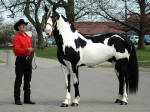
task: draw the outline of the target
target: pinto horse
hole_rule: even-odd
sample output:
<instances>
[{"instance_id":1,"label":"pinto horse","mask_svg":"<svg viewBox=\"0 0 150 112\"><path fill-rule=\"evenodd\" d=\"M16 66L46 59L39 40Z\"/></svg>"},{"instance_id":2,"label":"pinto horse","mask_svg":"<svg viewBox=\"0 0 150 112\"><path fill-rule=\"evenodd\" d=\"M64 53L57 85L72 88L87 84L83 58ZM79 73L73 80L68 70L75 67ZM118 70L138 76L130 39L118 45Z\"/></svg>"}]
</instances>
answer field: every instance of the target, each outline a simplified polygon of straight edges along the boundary
<instances>
[{"instance_id":1,"label":"pinto horse","mask_svg":"<svg viewBox=\"0 0 150 112\"><path fill-rule=\"evenodd\" d=\"M79 78L78 69L79 67L84 65L87 66L91 66L96 65L102 63L106 61L112 63L119 81L119 92L118 97L115 102L115 103L119 103L122 105L126 105L128 104L128 100L127 93L136 93L138 89L138 66L135 47L134 46L132 42L125 36L117 33L109 33L98 36L92 37L87 37L81 34L65 17L57 12L55 7L53 7L53 10L49 10L46 6L45 8L45 32L49 35L53 34L58 48L57 51L57 55L58 59L62 66L63 71L65 76L66 96L64 101L62 102L61 107L76 106L80 105L79 104L80 99L79 86L79 81L78 76ZM73 82L75 90L75 98L72 102L71 99L70 89L71 83L71 77L73 78Z\"/></svg>"}]
</instances>

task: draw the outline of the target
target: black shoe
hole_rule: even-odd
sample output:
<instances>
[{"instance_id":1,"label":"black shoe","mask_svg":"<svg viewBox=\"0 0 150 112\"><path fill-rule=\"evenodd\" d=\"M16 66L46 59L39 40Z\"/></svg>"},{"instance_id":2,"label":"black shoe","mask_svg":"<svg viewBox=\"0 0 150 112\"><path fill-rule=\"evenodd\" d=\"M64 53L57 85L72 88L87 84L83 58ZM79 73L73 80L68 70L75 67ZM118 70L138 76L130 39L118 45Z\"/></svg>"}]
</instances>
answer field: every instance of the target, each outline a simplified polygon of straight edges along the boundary
<instances>
[{"instance_id":1,"label":"black shoe","mask_svg":"<svg viewBox=\"0 0 150 112\"><path fill-rule=\"evenodd\" d=\"M28 100L30 101L24 101L25 104L37 104L35 102Z\"/></svg>"},{"instance_id":2,"label":"black shoe","mask_svg":"<svg viewBox=\"0 0 150 112\"><path fill-rule=\"evenodd\" d=\"M14 102L16 103L14 104L18 105L22 105L21 101L19 100L18 100Z\"/></svg>"}]
</instances>

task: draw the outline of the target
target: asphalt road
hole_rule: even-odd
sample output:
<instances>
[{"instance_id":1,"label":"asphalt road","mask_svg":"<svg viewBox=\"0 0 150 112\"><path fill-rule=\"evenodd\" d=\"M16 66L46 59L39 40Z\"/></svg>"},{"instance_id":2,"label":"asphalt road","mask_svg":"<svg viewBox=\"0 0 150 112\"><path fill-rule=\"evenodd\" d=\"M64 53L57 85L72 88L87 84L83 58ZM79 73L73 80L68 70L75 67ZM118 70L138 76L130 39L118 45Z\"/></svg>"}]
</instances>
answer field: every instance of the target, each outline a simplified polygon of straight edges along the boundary
<instances>
[{"instance_id":1,"label":"asphalt road","mask_svg":"<svg viewBox=\"0 0 150 112\"><path fill-rule=\"evenodd\" d=\"M150 72L140 72L140 77L139 92L135 95L129 95L129 104L125 106L125 105L122 106L118 104L115 104L114 102L117 96L118 90L118 80L112 68L86 68L84 67L80 68L80 90L81 98L80 105L77 107L69 107L65 108L59 107L64 98L65 94L64 83L64 76L60 67L57 61L51 60L42 60L38 61L38 68L35 70L33 72L31 87L32 91L32 100L36 102L38 104L34 105L29 105L25 104L21 106L16 105L14 104L13 95L13 90L15 75L14 71L14 67L10 67L2 66L0 64L0 112L150 112ZM72 86L72 96L74 96L74 89ZM22 100L23 98L23 90L22 92ZM48 64L43 64L46 63Z\"/></svg>"}]
</instances>

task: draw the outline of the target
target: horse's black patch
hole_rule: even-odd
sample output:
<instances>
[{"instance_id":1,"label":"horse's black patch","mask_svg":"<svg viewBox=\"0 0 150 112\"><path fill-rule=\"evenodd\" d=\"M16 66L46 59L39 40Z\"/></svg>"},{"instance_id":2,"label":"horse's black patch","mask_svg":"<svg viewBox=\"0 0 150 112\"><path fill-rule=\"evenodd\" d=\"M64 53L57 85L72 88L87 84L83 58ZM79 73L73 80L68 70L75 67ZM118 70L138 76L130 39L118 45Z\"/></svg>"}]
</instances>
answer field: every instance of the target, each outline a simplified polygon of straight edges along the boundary
<instances>
[{"instance_id":1,"label":"horse's black patch","mask_svg":"<svg viewBox=\"0 0 150 112\"><path fill-rule=\"evenodd\" d=\"M69 73L67 76L68 82L68 92L70 92L70 88L72 88L70 86L71 82L71 78Z\"/></svg>"},{"instance_id":2,"label":"horse's black patch","mask_svg":"<svg viewBox=\"0 0 150 112\"><path fill-rule=\"evenodd\" d=\"M109 61L107 62L112 62L110 63L115 62L117 61L115 57L113 57L107 60Z\"/></svg>"},{"instance_id":3,"label":"horse's black patch","mask_svg":"<svg viewBox=\"0 0 150 112\"><path fill-rule=\"evenodd\" d=\"M65 49L64 53L65 51L64 59L71 62L73 65L76 65L77 63L80 59L79 52L77 52L71 47L66 46Z\"/></svg>"},{"instance_id":4,"label":"horse's black patch","mask_svg":"<svg viewBox=\"0 0 150 112\"><path fill-rule=\"evenodd\" d=\"M69 22L67 18L65 18L62 14L61 16L64 20L65 22Z\"/></svg>"},{"instance_id":5,"label":"horse's black patch","mask_svg":"<svg viewBox=\"0 0 150 112\"><path fill-rule=\"evenodd\" d=\"M60 35L59 31L56 27L53 31L53 34L56 41L57 47L58 45L58 50L61 50L62 49L63 41L62 35Z\"/></svg>"},{"instance_id":6,"label":"horse's black patch","mask_svg":"<svg viewBox=\"0 0 150 112\"><path fill-rule=\"evenodd\" d=\"M63 60L64 56L63 47L62 49L63 41L62 37L56 27L53 31L53 34L58 48L57 49L57 55L59 62L63 64L64 66L65 64Z\"/></svg>"},{"instance_id":7,"label":"horse's black patch","mask_svg":"<svg viewBox=\"0 0 150 112\"><path fill-rule=\"evenodd\" d=\"M53 24L60 18L59 14L57 12L53 12L52 16L52 20Z\"/></svg>"},{"instance_id":8,"label":"horse's black patch","mask_svg":"<svg viewBox=\"0 0 150 112\"><path fill-rule=\"evenodd\" d=\"M104 41L106 38L110 38L112 36L116 34L117 33L108 33L106 34L100 35L91 37L89 36L85 36L86 39L90 39L93 43L104 43Z\"/></svg>"},{"instance_id":9,"label":"horse's black patch","mask_svg":"<svg viewBox=\"0 0 150 112\"><path fill-rule=\"evenodd\" d=\"M69 21L68 19L63 16L61 17L65 20L63 21L70 23L70 27L73 33L74 32L76 31L76 28L73 26L75 25L70 22Z\"/></svg>"},{"instance_id":10,"label":"horse's black patch","mask_svg":"<svg viewBox=\"0 0 150 112\"><path fill-rule=\"evenodd\" d=\"M124 39L123 41L121 38L117 37L113 36L115 37L111 37L108 41L108 45L110 46L114 45L114 47L118 53L119 52L124 53L125 51Z\"/></svg>"},{"instance_id":11,"label":"horse's black patch","mask_svg":"<svg viewBox=\"0 0 150 112\"><path fill-rule=\"evenodd\" d=\"M85 40L84 40L79 37L76 39L75 38L75 42L76 48L82 47L83 49L85 45L86 47L86 43L87 44Z\"/></svg>"},{"instance_id":12,"label":"horse's black patch","mask_svg":"<svg viewBox=\"0 0 150 112\"><path fill-rule=\"evenodd\" d=\"M73 32L77 31L76 30L73 24L69 23L72 25L70 27L72 31Z\"/></svg>"}]
</instances>

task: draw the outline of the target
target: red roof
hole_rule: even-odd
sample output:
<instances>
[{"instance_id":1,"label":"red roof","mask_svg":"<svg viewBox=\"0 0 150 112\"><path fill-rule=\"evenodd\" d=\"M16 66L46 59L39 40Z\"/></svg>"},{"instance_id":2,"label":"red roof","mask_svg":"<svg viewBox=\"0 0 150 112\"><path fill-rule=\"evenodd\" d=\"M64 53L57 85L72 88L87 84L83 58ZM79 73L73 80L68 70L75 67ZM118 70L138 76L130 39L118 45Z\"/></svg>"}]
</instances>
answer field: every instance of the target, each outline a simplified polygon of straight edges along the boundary
<instances>
[{"instance_id":1,"label":"red roof","mask_svg":"<svg viewBox=\"0 0 150 112\"><path fill-rule=\"evenodd\" d=\"M77 30L86 35L93 35L97 34L112 33L112 32L115 33L113 32L120 33L124 33L124 32L118 29L112 27L115 27L120 24L116 23L117 22L75 22L75 26Z\"/></svg>"}]
</instances>

